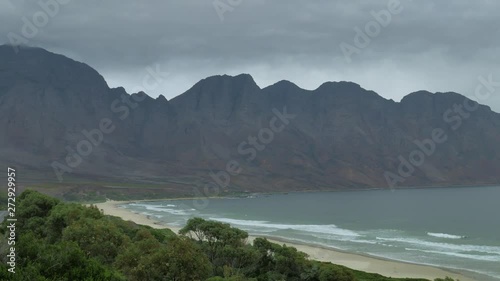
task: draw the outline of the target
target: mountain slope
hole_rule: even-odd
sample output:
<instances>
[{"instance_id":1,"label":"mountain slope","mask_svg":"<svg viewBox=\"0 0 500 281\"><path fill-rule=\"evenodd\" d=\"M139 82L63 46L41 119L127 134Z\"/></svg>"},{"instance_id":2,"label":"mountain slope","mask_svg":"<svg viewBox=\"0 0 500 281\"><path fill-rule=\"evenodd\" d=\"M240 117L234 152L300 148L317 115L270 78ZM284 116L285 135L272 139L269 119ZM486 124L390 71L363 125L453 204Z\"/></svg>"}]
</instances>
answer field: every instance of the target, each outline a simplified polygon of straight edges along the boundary
<instances>
[{"instance_id":1,"label":"mountain slope","mask_svg":"<svg viewBox=\"0 0 500 281\"><path fill-rule=\"evenodd\" d=\"M302 89L287 80L261 89L248 74L234 76L214 76L202 80L180 96L168 101L162 96L154 100L143 93L130 95L122 88L110 89L103 78L89 66L38 48L24 48L16 55L9 46L0 46L0 163L43 174L43 179L50 181L67 180L76 177L118 180L166 182L201 185L210 183L222 185L224 190L289 190L346 188L398 186L483 184L500 183L500 115L481 105L473 111L464 110L464 104L468 99L457 93L431 93L422 91L409 94L398 103L384 98L351 82L328 82L311 91ZM239 174L227 177L227 163L240 165ZM111 133L102 131L103 122L113 129ZM434 135L445 141L429 143Z\"/></svg>"}]
</instances>

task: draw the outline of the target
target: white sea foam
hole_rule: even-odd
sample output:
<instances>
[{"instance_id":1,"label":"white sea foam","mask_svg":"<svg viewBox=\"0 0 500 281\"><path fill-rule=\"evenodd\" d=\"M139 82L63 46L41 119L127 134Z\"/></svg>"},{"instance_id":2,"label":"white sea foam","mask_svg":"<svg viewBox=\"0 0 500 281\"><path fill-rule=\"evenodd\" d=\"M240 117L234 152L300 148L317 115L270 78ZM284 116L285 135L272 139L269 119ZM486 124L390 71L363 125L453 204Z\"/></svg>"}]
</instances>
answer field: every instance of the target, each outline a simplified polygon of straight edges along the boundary
<instances>
[{"instance_id":1,"label":"white sea foam","mask_svg":"<svg viewBox=\"0 0 500 281\"><path fill-rule=\"evenodd\" d=\"M167 206L161 205L142 204L136 203L131 203L130 206L136 207L143 208L149 211L162 212L171 213L169 214L178 215L188 215L187 211L175 209L171 208L167 208L168 204Z\"/></svg>"},{"instance_id":2,"label":"white sea foam","mask_svg":"<svg viewBox=\"0 0 500 281\"><path fill-rule=\"evenodd\" d=\"M370 240L356 239L349 240L345 239L341 239L340 241L346 241L356 243L369 244L373 245L382 244L375 241Z\"/></svg>"},{"instance_id":3,"label":"white sea foam","mask_svg":"<svg viewBox=\"0 0 500 281\"><path fill-rule=\"evenodd\" d=\"M282 230L295 230L307 232L327 234L333 235L357 237L361 235L353 231L345 229L339 228L335 225L331 224L325 225L314 225L292 224L279 224L271 223L267 221L243 220L232 219L226 218L210 218L210 219L235 225L240 226L244 226L262 229L265 228L269 229Z\"/></svg>"},{"instance_id":4,"label":"white sea foam","mask_svg":"<svg viewBox=\"0 0 500 281\"><path fill-rule=\"evenodd\" d=\"M418 239L408 238L390 238L376 237L377 240L404 243L408 244L421 246L425 249L437 249L450 250L460 252L475 252L493 254L500 255L500 247L494 246L469 245L467 244L458 244L442 243L426 241Z\"/></svg>"},{"instance_id":5,"label":"white sea foam","mask_svg":"<svg viewBox=\"0 0 500 281\"><path fill-rule=\"evenodd\" d=\"M466 238L466 236L462 236L450 234L442 233L436 233L428 232L427 235L434 237L440 238L453 239L462 239Z\"/></svg>"},{"instance_id":6,"label":"white sea foam","mask_svg":"<svg viewBox=\"0 0 500 281\"><path fill-rule=\"evenodd\" d=\"M343 236L335 235L324 233L312 233L310 232L307 234L315 238L314 241L320 240L323 241L328 241L333 242L331 241L348 242L366 244L376 245L378 244L382 244L379 242L374 240L370 240L360 239L363 235L362 235L358 233L358 236Z\"/></svg>"},{"instance_id":7,"label":"white sea foam","mask_svg":"<svg viewBox=\"0 0 500 281\"><path fill-rule=\"evenodd\" d=\"M418 251L428 253L438 254L457 257L470 259L484 261L491 261L495 262L500 261L500 256L496 255L480 255L466 254L454 252L438 251L429 250L417 249L409 248L405 248L405 250L414 251Z\"/></svg>"}]
</instances>

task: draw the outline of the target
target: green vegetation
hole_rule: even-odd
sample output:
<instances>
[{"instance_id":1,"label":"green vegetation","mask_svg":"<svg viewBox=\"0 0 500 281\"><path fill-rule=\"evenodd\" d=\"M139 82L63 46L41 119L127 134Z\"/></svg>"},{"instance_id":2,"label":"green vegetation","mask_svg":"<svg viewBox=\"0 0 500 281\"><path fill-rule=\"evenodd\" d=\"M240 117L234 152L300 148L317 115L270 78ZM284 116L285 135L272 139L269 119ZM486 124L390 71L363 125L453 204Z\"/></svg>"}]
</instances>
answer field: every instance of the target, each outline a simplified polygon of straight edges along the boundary
<instances>
[{"instance_id":1,"label":"green vegetation","mask_svg":"<svg viewBox=\"0 0 500 281\"><path fill-rule=\"evenodd\" d=\"M6 189L1 191L0 192L0 211L5 210L7 210L7 205L8 199Z\"/></svg>"},{"instance_id":2,"label":"green vegetation","mask_svg":"<svg viewBox=\"0 0 500 281\"><path fill-rule=\"evenodd\" d=\"M183 281L207 280L212 281L276 281L280 280L295 281L426 281L422 279L395 279L353 270L334 264L309 260L306 254L298 251L292 247L278 245L261 238L255 239L252 244L247 243L248 234L227 224L195 218L190 220L178 236L168 229L156 229L124 221L119 218L105 215L95 207L85 207L81 205L65 203L35 191L27 190L18 197L17 208L16 274L8 272L6 256L11 246L7 245L7 222L2 222L0 243L0 280L34 280L47 281L51 280L116 281L168 280Z\"/></svg>"}]
</instances>

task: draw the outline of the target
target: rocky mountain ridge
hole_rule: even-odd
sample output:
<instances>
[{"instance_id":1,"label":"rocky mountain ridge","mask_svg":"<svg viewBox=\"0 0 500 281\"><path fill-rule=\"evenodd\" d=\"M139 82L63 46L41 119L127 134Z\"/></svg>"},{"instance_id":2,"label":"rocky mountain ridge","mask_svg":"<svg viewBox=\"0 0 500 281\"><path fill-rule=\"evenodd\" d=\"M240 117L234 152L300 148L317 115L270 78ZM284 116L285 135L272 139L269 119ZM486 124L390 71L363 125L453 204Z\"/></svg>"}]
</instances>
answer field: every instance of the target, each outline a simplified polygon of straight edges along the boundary
<instances>
[{"instance_id":1,"label":"rocky mountain ridge","mask_svg":"<svg viewBox=\"0 0 500 281\"><path fill-rule=\"evenodd\" d=\"M76 178L158 182L200 186L211 184L226 190L248 191L309 190L398 186L500 184L500 114L491 111L489 107L476 104L458 93L431 93L424 91L409 94L399 102L388 100L352 82L327 82L314 90L304 90L287 80L261 89L249 74L214 76L203 79L186 92L168 101L162 96L154 99L143 93L129 94L122 88L111 89L99 73L87 65L38 48L24 48L16 55L10 46L0 46L0 164L16 166L39 175L47 181L69 180Z\"/></svg>"}]
</instances>

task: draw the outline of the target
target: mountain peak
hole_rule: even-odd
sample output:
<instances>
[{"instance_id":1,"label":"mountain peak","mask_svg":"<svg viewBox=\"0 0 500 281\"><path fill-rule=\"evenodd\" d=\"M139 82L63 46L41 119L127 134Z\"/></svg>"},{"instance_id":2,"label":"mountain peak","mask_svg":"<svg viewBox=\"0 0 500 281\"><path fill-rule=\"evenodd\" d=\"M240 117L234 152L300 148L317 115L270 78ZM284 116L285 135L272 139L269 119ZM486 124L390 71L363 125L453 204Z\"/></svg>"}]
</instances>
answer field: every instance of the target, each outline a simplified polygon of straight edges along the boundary
<instances>
[{"instance_id":1,"label":"mountain peak","mask_svg":"<svg viewBox=\"0 0 500 281\"><path fill-rule=\"evenodd\" d=\"M332 95L336 97L353 99L358 100L367 98L374 99L382 99L387 100L373 91L364 89L358 84L353 82L343 81L337 82L325 82L312 92L320 96L330 96Z\"/></svg>"},{"instance_id":2,"label":"mountain peak","mask_svg":"<svg viewBox=\"0 0 500 281\"><path fill-rule=\"evenodd\" d=\"M401 102L403 102L403 100L407 100L405 101L416 99L432 97L435 94L425 90L420 90L411 93L407 95L402 98Z\"/></svg>"},{"instance_id":3,"label":"mountain peak","mask_svg":"<svg viewBox=\"0 0 500 281\"><path fill-rule=\"evenodd\" d=\"M197 84L207 85L223 84L240 85L244 85L258 88L260 89L250 74L241 74L234 76L233 76L225 74L223 75L216 75L208 77L198 82Z\"/></svg>"},{"instance_id":4,"label":"mountain peak","mask_svg":"<svg viewBox=\"0 0 500 281\"><path fill-rule=\"evenodd\" d=\"M161 102L165 102L169 101L165 98L165 96L161 94L156 98L156 100Z\"/></svg>"},{"instance_id":5,"label":"mountain peak","mask_svg":"<svg viewBox=\"0 0 500 281\"><path fill-rule=\"evenodd\" d=\"M280 80L280 81L265 88L263 89L272 90L284 91L293 90L304 90L298 86L294 83L290 81L286 80Z\"/></svg>"},{"instance_id":6,"label":"mountain peak","mask_svg":"<svg viewBox=\"0 0 500 281\"><path fill-rule=\"evenodd\" d=\"M342 81L334 82L330 81L322 84L314 91L334 90L338 91L349 90L361 90L359 89L365 90L358 84L353 82L347 81Z\"/></svg>"},{"instance_id":7,"label":"mountain peak","mask_svg":"<svg viewBox=\"0 0 500 281\"><path fill-rule=\"evenodd\" d=\"M0 48L0 59L1 63L0 70L8 71L7 75L12 76L5 82L14 83L20 79L33 83L37 83L46 86L51 86L57 88L70 88L93 89L110 90L104 79L96 70L84 63L79 62L60 54L53 53L42 48L25 46L2 45ZM18 48L18 53L15 48Z\"/></svg>"},{"instance_id":8,"label":"mountain peak","mask_svg":"<svg viewBox=\"0 0 500 281\"><path fill-rule=\"evenodd\" d=\"M208 77L197 82L194 86L181 96L189 92L194 91L204 93L211 93L216 94L216 92L224 91L228 91L234 94L239 94L243 92L256 92L260 90L260 87L256 83L251 75L247 74L241 74L236 76L224 75L217 75Z\"/></svg>"}]
</instances>

